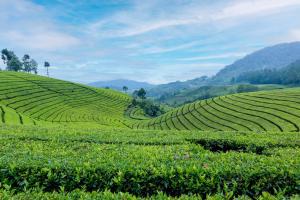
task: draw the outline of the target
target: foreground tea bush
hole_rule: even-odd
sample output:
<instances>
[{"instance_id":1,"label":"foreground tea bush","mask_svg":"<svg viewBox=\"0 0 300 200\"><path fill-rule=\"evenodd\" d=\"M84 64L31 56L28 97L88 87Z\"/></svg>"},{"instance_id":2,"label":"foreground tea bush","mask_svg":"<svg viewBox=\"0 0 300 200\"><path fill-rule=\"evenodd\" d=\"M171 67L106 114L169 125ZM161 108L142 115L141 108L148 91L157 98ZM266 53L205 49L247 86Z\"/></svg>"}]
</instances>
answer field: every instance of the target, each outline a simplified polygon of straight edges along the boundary
<instances>
[{"instance_id":1,"label":"foreground tea bush","mask_svg":"<svg viewBox=\"0 0 300 200\"><path fill-rule=\"evenodd\" d=\"M169 196L180 196L186 194L194 194L205 198L207 194L227 194L231 192L233 196L246 195L252 198L258 198L264 191L274 195L281 194L287 197L299 193L300 159L299 152L299 133L284 133L239 134L235 133L183 132L160 132L148 131L140 132L123 129L90 129L90 133L86 130L62 128L14 127L18 131L12 132L9 126L0 131L1 135L0 146L0 179L2 188L9 188L18 192L25 191L29 189L40 188L45 192L62 191L68 192L78 189L83 189L89 192L96 191L126 192L139 197L151 196L161 192ZM259 154L249 151L242 152L234 150L215 152L206 149L194 141L216 141L216 139L230 142L234 144L263 147L265 154Z\"/></svg>"}]
</instances>

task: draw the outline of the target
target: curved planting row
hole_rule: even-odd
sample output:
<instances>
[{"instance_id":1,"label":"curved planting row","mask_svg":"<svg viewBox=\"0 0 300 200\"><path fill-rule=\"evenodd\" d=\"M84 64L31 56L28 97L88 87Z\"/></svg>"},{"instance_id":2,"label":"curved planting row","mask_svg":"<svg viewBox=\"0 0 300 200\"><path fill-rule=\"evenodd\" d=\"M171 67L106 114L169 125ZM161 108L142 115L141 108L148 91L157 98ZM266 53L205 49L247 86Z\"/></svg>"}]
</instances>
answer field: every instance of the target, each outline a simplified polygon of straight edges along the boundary
<instances>
[{"instance_id":1,"label":"curved planting row","mask_svg":"<svg viewBox=\"0 0 300 200\"><path fill-rule=\"evenodd\" d=\"M148 119L150 118L146 116L144 110L139 107L130 107L126 110L125 115L127 116L131 119L138 120L143 120Z\"/></svg>"},{"instance_id":2,"label":"curved planting row","mask_svg":"<svg viewBox=\"0 0 300 200\"><path fill-rule=\"evenodd\" d=\"M24 125L22 124L29 125L35 125L36 123L36 121L35 120L28 117L24 115L23 115L16 111L12 109L0 104L0 124L19 124Z\"/></svg>"},{"instance_id":3,"label":"curved planting row","mask_svg":"<svg viewBox=\"0 0 300 200\"><path fill-rule=\"evenodd\" d=\"M109 90L101 89L97 89L78 84L24 73L0 72L0 102L4 107L12 110L20 116L26 116L32 120L52 122L95 122L101 124L106 124L113 123L117 125L123 125L119 122L130 102L130 98L123 94ZM13 118L5 120L1 117L2 123L19 123L17 119ZM0 111L3 115L2 108Z\"/></svg>"},{"instance_id":4,"label":"curved planting row","mask_svg":"<svg viewBox=\"0 0 300 200\"><path fill-rule=\"evenodd\" d=\"M157 118L149 120L145 120L136 123L131 127L144 129L165 130L171 129L178 130L209 130L232 131L300 131L300 101L295 97L300 96L300 91L299 87L294 89L290 89L274 91L269 91L229 95L200 101L185 105Z\"/></svg>"}]
</instances>

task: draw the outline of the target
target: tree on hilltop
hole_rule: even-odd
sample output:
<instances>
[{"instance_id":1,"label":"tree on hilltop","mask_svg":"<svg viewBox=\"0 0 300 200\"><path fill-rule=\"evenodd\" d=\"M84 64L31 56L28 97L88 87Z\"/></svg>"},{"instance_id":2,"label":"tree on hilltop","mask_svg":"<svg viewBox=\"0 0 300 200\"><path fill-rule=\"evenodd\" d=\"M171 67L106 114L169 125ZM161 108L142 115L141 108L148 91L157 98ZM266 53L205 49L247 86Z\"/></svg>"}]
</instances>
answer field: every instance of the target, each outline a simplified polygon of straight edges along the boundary
<instances>
[{"instance_id":1,"label":"tree on hilltop","mask_svg":"<svg viewBox=\"0 0 300 200\"><path fill-rule=\"evenodd\" d=\"M10 60L12 59L13 53L13 52L6 49L3 49L1 52L1 57L3 61L4 64L7 64L9 61Z\"/></svg>"},{"instance_id":2,"label":"tree on hilltop","mask_svg":"<svg viewBox=\"0 0 300 200\"><path fill-rule=\"evenodd\" d=\"M44 62L44 66L47 70L47 75L49 78L49 71L50 63L46 61Z\"/></svg>"},{"instance_id":3,"label":"tree on hilltop","mask_svg":"<svg viewBox=\"0 0 300 200\"><path fill-rule=\"evenodd\" d=\"M35 74L39 73L37 71L38 67L38 63L33 59L31 59L30 62L30 68L32 72L33 70L34 74Z\"/></svg>"},{"instance_id":4,"label":"tree on hilltop","mask_svg":"<svg viewBox=\"0 0 300 200\"><path fill-rule=\"evenodd\" d=\"M137 96L142 99L146 99L146 92L144 88L141 88L141 89L137 91Z\"/></svg>"},{"instance_id":5,"label":"tree on hilltop","mask_svg":"<svg viewBox=\"0 0 300 200\"><path fill-rule=\"evenodd\" d=\"M128 87L127 86L123 86L123 90L126 94L128 90Z\"/></svg>"},{"instance_id":6,"label":"tree on hilltop","mask_svg":"<svg viewBox=\"0 0 300 200\"><path fill-rule=\"evenodd\" d=\"M1 52L1 57L4 63L5 64L7 65L6 69L9 71L18 71L22 70L22 66L23 64L15 54L13 51L10 51L6 49L3 49Z\"/></svg>"},{"instance_id":7,"label":"tree on hilltop","mask_svg":"<svg viewBox=\"0 0 300 200\"><path fill-rule=\"evenodd\" d=\"M14 52L7 49L3 49L1 52L1 58L6 66L6 70L11 71L23 71L28 73L32 72L36 74L37 74L38 67L38 63L33 59L31 58L29 54L25 54L22 58L21 60L16 56Z\"/></svg>"},{"instance_id":8,"label":"tree on hilltop","mask_svg":"<svg viewBox=\"0 0 300 200\"><path fill-rule=\"evenodd\" d=\"M30 56L27 54L25 54L22 59L23 63L23 69L24 71L29 73L30 71L31 73L31 68L30 63L31 65L30 60Z\"/></svg>"},{"instance_id":9,"label":"tree on hilltop","mask_svg":"<svg viewBox=\"0 0 300 200\"><path fill-rule=\"evenodd\" d=\"M22 63L17 56L14 55L7 63L7 70L12 71L21 71L22 69Z\"/></svg>"}]
</instances>

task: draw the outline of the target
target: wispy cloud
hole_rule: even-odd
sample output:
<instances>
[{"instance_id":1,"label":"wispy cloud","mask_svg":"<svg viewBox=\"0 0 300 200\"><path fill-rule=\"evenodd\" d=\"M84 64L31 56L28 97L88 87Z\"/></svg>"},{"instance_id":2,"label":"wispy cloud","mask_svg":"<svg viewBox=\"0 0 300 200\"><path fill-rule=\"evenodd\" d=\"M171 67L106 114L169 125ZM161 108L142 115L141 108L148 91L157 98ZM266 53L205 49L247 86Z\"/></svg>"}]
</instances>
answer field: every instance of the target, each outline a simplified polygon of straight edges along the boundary
<instances>
[{"instance_id":1,"label":"wispy cloud","mask_svg":"<svg viewBox=\"0 0 300 200\"><path fill-rule=\"evenodd\" d=\"M194 1L189 4L178 4L167 1L171 4L162 10L156 11L154 15L151 12L155 6L161 6L157 1L152 1L156 3L149 3L145 5L141 5L145 3L137 0L132 10L121 12L109 17L90 24L87 29L92 33L99 31L105 33L101 36L112 37L126 37L138 35L170 27L214 23L225 20L232 20L241 22L245 17L254 19L258 16L265 16L279 12L285 8L300 5L300 1L296 0L258 0L240 1L234 0L236 1L227 1L227 4L216 2L214 6L210 7Z\"/></svg>"},{"instance_id":2,"label":"wispy cloud","mask_svg":"<svg viewBox=\"0 0 300 200\"><path fill-rule=\"evenodd\" d=\"M211 60L227 58L239 58L244 56L247 55L247 52L235 52L233 53L227 53L214 55L204 56L190 57L184 58L180 58L177 60L188 61L194 61L207 60Z\"/></svg>"},{"instance_id":3,"label":"wispy cloud","mask_svg":"<svg viewBox=\"0 0 300 200\"><path fill-rule=\"evenodd\" d=\"M199 41L195 41L191 42L170 47L161 47L163 46L152 47L144 49L143 49L142 53L147 54L155 54L169 52L176 51L189 48L193 47L193 46L201 44Z\"/></svg>"}]
</instances>

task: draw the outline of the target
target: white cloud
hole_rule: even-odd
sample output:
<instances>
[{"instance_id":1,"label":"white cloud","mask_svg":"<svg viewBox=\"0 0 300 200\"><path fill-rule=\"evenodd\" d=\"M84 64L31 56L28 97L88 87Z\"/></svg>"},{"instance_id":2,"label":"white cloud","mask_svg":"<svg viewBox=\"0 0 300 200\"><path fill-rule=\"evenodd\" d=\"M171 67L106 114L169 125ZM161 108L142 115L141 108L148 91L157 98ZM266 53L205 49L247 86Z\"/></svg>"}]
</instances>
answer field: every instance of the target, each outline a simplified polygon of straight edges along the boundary
<instances>
[{"instance_id":1,"label":"white cloud","mask_svg":"<svg viewBox=\"0 0 300 200\"><path fill-rule=\"evenodd\" d=\"M4 1L0 0L0 26L5 28L0 33L0 41L14 47L18 47L26 49L36 50L51 51L71 47L80 43L79 39L67 33L62 29L60 25L57 25L47 13L47 10L43 7L25 0L18 0Z\"/></svg>"},{"instance_id":2,"label":"white cloud","mask_svg":"<svg viewBox=\"0 0 300 200\"><path fill-rule=\"evenodd\" d=\"M185 49L192 47L196 45L198 45L201 43L198 41L195 41L191 42L175 46L169 47L155 47L147 48L142 51L143 54L153 54L169 52Z\"/></svg>"},{"instance_id":3,"label":"white cloud","mask_svg":"<svg viewBox=\"0 0 300 200\"><path fill-rule=\"evenodd\" d=\"M141 34L145 33L159 29L168 27L172 26L176 26L190 24L194 22L196 22L196 20L188 19L180 19L174 20L170 19L172 20L159 20L147 23L147 22L139 24L137 24L129 29L126 29L120 33L123 36L132 36Z\"/></svg>"}]
</instances>

